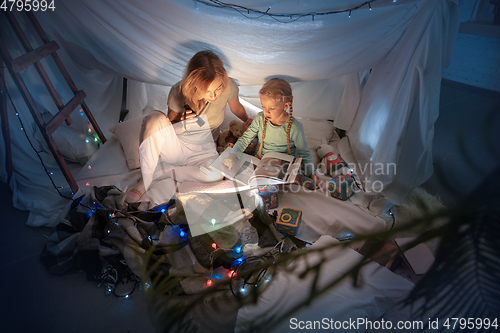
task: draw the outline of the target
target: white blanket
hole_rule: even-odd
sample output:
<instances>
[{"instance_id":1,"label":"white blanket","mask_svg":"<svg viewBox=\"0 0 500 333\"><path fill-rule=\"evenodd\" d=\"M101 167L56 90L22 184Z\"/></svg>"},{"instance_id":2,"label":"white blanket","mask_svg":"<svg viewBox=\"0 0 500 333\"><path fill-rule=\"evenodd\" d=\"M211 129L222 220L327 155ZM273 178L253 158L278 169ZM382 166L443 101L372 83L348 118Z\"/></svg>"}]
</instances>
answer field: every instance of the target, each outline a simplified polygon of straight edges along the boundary
<instances>
[{"instance_id":1,"label":"white blanket","mask_svg":"<svg viewBox=\"0 0 500 333\"><path fill-rule=\"evenodd\" d=\"M348 247L337 247L326 250L323 254L313 253L292 263L294 272L280 272L273 277L265 291L260 295L256 304L246 305L239 310L235 332L245 332L253 325L263 323L270 319L275 320L284 315L286 316L268 331L275 332L288 332L297 329L315 328L315 331L326 330L333 330L345 332L365 332L368 327L366 321L375 321L389 309L403 299L413 287L412 283L373 262L368 264L362 268L359 278L360 287L354 287L350 277L343 280L337 285L324 293L311 303L288 315L287 312L303 302L308 298L314 278L314 274L309 274L302 280L298 276L306 267L310 267L324 258L327 258L320 271L317 288L323 288L327 285L347 272L364 257ZM310 249L325 247L339 242L328 236L322 236ZM356 325L349 324L354 321Z\"/></svg>"},{"instance_id":2,"label":"white blanket","mask_svg":"<svg viewBox=\"0 0 500 333\"><path fill-rule=\"evenodd\" d=\"M291 207L302 210L302 220L297 237L312 243L322 235L336 236L346 230L355 234L368 234L383 230L387 227L385 220L368 214L349 200L343 201L333 198L324 190L310 191L298 185L288 185L278 193L279 205L278 210L282 207ZM108 141L90 160L78 175L77 180L80 190L79 195L86 192L92 186L114 185L124 192L134 188L141 179L141 169L132 170L128 168L124 154L119 142L115 137L110 137ZM220 182L201 184L187 182L180 183L177 189L173 188L174 184L170 182L163 191L170 193L185 193L205 187L207 188L221 186ZM151 199L148 195L143 195L141 201L147 201Z\"/></svg>"}]
</instances>

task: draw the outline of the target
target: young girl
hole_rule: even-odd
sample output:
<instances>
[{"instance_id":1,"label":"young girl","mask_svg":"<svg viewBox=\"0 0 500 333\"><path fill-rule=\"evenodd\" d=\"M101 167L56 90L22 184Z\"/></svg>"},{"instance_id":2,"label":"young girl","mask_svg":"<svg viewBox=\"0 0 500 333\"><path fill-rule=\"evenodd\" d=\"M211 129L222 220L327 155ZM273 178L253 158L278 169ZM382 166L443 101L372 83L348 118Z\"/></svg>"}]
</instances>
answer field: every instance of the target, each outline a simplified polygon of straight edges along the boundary
<instances>
[{"instance_id":1,"label":"young girl","mask_svg":"<svg viewBox=\"0 0 500 333\"><path fill-rule=\"evenodd\" d=\"M293 100L292 90L290 84L282 79L275 78L270 80L264 84L259 93L263 111L259 113L242 136L238 140L227 158L223 160L223 164L230 169L233 167L236 158L240 158L242 153L255 136L258 135L260 146L257 156L261 157L266 153L270 151L286 153L300 157L302 157L302 161L305 175L309 177L317 184L319 184L318 179L315 174L315 170L312 157L306 143L302 124L292 116L293 108L292 104Z\"/></svg>"}]
</instances>

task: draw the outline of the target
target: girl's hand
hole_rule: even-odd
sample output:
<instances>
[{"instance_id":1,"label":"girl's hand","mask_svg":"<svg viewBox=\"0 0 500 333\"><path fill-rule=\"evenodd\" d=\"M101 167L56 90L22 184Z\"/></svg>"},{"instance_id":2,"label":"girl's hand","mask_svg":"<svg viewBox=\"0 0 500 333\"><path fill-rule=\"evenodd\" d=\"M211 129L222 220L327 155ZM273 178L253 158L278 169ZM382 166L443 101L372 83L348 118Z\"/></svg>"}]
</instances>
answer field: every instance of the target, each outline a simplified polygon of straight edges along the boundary
<instances>
[{"instance_id":1,"label":"girl's hand","mask_svg":"<svg viewBox=\"0 0 500 333\"><path fill-rule=\"evenodd\" d=\"M232 153L228 155L228 157L224 159L222 163L229 169L227 170L232 170L230 169L234 166L234 162L236 158L236 155Z\"/></svg>"}]
</instances>

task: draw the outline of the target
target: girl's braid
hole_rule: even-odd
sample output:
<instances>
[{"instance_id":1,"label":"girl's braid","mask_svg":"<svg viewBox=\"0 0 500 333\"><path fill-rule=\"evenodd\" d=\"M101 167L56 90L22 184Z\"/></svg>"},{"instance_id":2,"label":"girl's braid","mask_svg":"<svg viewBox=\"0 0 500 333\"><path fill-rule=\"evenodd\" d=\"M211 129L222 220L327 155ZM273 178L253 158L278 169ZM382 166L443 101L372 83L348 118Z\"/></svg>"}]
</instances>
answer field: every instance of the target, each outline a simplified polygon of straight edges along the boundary
<instances>
[{"instance_id":1,"label":"girl's braid","mask_svg":"<svg viewBox=\"0 0 500 333\"><path fill-rule=\"evenodd\" d=\"M290 144L289 146L290 135L290 131L292 123L292 118L293 108L292 103L290 103L289 112L288 122L287 127L286 133L287 137L287 142L288 154L291 155ZM265 132L265 127L264 129L264 134Z\"/></svg>"},{"instance_id":2,"label":"girl's braid","mask_svg":"<svg viewBox=\"0 0 500 333\"><path fill-rule=\"evenodd\" d=\"M263 126L263 130L261 142L259 149L259 154L258 152L259 157L263 157L261 155L264 139L266 134L266 129L268 120L269 119L265 118Z\"/></svg>"}]
</instances>

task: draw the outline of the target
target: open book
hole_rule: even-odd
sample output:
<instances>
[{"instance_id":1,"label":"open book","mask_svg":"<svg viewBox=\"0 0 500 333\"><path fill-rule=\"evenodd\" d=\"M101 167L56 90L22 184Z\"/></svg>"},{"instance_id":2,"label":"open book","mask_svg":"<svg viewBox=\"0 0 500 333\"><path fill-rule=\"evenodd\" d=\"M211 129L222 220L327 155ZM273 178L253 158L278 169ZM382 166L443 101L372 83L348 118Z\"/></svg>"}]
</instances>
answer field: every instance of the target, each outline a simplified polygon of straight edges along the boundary
<instances>
[{"instance_id":1,"label":"open book","mask_svg":"<svg viewBox=\"0 0 500 333\"><path fill-rule=\"evenodd\" d=\"M274 184L279 184L294 183L297 175L300 169L302 158L276 152L270 152L264 155L260 160L256 157L243 153L240 159L236 159L231 171L221 162L230 155L230 149L226 149L208 168L220 172L226 177L236 181L244 185L255 186Z\"/></svg>"}]
</instances>

